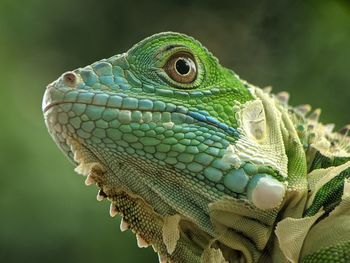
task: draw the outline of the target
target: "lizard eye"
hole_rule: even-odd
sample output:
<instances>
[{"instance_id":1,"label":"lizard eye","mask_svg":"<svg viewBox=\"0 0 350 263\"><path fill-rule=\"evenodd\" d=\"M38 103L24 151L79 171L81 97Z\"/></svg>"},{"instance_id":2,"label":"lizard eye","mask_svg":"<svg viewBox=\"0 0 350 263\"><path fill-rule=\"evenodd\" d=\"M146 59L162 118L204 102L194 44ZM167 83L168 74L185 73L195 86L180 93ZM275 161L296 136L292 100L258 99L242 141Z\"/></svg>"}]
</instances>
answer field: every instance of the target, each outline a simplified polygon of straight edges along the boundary
<instances>
[{"instance_id":1,"label":"lizard eye","mask_svg":"<svg viewBox=\"0 0 350 263\"><path fill-rule=\"evenodd\" d=\"M191 83L196 79L197 75L197 69L194 57L190 53L184 52L178 52L170 57L163 68L164 70L171 79L177 82L185 84Z\"/></svg>"}]
</instances>

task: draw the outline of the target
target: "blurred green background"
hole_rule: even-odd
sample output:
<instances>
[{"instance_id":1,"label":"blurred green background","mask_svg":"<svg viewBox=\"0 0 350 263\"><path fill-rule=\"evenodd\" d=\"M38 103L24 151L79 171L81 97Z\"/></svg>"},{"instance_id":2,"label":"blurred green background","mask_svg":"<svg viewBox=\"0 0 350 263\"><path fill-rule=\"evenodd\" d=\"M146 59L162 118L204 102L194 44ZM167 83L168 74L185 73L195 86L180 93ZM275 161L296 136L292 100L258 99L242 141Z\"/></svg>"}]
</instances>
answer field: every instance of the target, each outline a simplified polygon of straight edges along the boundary
<instances>
[{"instance_id":1,"label":"blurred green background","mask_svg":"<svg viewBox=\"0 0 350 263\"><path fill-rule=\"evenodd\" d=\"M65 71L89 64L96 60L126 51L132 45L150 34L168 30L183 32L196 37L216 55L224 65L233 69L243 78L259 86L273 85L275 91L287 90L292 94L291 103L295 105L306 103L323 109L322 122L335 122L338 128L350 121L349 111L350 91L350 5L348 1L184 1L112 1L64 0L58 1L30 0L24 1L0 0L0 213L0 262L158 262L152 249L137 249L135 237L129 232L121 233L119 229L119 219L111 219L108 214L108 201L98 203L95 199L97 187L84 187L83 178L75 174L72 166L53 143L45 128L41 111L41 99L46 85Z\"/></svg>"}]
</instances>

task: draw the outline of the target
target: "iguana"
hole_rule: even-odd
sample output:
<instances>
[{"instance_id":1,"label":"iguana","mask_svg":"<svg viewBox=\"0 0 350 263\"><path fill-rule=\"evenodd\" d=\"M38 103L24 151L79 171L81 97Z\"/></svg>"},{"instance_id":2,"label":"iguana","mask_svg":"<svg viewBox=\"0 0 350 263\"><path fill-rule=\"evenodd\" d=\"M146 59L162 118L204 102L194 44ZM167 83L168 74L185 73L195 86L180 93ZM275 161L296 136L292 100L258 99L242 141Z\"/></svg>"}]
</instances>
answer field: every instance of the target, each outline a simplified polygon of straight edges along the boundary
<instances>
[{"instance_id":1,"label":"iguana","mask_svg":"<svg viewBox=\"0 0 350 263\"><path fill-rule=\"evenodd\" d=\"M49 132L61 150L76 166L75 171L86 176L85 185L97 184L99 190L97 200L106 198L111 202L110 216L122 215L121 230L131 229L136 235L140 247L151 245L158 254L160 262L350 262L350 148L349 125L339 132L333 132L334 125L324 125L318 121L320 110L311 111L308 105L293 107L288 105L288 93L284 92L273 95L270 88L261 89L243 80L234 72L220 65L218 60L194 38L179 33L165 32L144 39L126 52L65 73L47 87L43 101L43 112Z\"/></svg>"}]
</instances>

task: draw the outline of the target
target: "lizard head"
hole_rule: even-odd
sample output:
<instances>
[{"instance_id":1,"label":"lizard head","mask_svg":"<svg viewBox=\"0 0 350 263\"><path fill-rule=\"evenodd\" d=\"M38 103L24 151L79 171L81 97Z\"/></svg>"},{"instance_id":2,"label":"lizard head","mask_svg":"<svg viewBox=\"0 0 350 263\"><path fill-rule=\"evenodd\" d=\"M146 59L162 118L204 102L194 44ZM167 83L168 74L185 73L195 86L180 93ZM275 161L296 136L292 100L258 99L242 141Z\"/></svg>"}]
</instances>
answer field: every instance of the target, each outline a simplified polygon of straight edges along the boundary
<instances>
[{"instance_id":1,"label":"lizard head","mask_svg":"<svg viewBox=\"0 0 350 263\"><path fill-rule=\"evenodd\" d=\"M65 73L47 87L43 102L43 109L47 126L54 140L68 157L79 166L75 170L87 176L86 184L96 183L100 188L99 197L108 196L112 202L111 213L121 212L132 228L149 242L154 243L162 254L173 254L175 246L164 241L164 227L169 216L180 215L176 223L185 222L180 229L197 229L197 239L207 239L216 234L209 216L209 204L224 198L228 198L262 210L276 209L281 203L286 190L287 164L280 118L273 98L242 80L232 71L221 66L216 58L197 41L190 37L176 33L162 33L147 38L134 46L126 53L96 62L89 66ZM179 235L182 242L178 249L185 253L187 243L195 239Z\"/></svg>"}]
</instances>

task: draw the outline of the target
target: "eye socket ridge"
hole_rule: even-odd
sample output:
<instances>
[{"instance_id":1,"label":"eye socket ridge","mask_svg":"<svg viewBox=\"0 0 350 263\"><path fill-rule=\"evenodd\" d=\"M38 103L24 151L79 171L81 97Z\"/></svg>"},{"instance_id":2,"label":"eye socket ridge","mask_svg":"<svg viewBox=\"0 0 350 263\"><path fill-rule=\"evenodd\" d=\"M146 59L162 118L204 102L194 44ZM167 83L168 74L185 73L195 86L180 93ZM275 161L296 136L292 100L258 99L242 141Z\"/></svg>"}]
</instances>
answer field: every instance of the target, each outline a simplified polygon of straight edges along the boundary
<instances>
[{"instance_id":1,"label":"eye socket ridge","mask_svg":"<svg viewBox=\"0 0 350 263\"><path fill-rule=\"evenodd\" d=\"M182 51L180 51L174 54L168 59L163 68L165 72L172 80L177 82L181 84L189 84L195 81L197 77L197 66L196 61L194 57L191 53Z\"/></svg>"}]
</instances>

